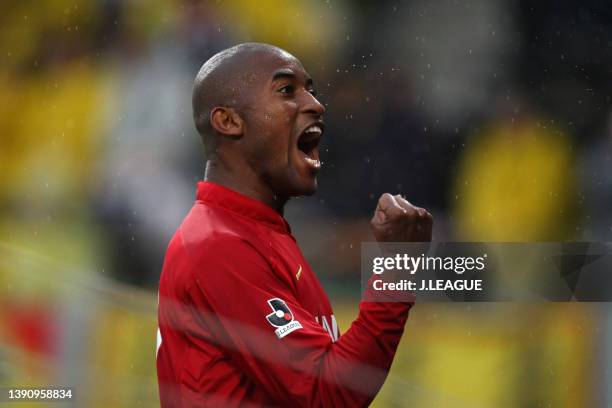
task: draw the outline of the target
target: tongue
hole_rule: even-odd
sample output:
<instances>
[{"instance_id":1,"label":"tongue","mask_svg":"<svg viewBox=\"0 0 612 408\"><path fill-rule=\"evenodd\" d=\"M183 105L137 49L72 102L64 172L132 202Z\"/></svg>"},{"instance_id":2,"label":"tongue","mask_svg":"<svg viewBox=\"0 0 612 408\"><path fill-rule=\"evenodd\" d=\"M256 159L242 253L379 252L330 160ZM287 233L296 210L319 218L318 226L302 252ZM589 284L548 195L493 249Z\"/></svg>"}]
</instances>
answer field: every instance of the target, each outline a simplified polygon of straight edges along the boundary
<instances>
[{"instance_id":1,"label":"tongue","mask_svg":"<svg viewBox=\"0 0 612 408\"><path fill-rule=\"evenodd\" d=\"M304 157L307 163L316 168L320 168L321 164L319 160L319 155L318 148L314 148L308 153L304 153Z\"/></svg>"},{"instance_id":2,"label":"tongue","mask_svg":"<svg viewBox=\"0 0 612 408\"><path fill-rule=\"evenodd\" d=\"M309 154L309 157L318 161L319 161L319 154L318 147L316 147L312 149Z\"/></svg>"}]
</instances>

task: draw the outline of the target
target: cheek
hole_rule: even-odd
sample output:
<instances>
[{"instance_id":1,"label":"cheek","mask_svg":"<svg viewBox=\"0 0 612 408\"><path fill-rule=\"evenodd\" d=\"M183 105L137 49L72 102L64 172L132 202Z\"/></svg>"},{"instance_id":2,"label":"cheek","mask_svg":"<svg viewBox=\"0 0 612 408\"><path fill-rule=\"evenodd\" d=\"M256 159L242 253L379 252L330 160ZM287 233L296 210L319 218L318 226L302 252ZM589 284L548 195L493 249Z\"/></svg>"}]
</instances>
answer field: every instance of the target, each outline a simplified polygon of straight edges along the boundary
<instances>
[{"instance_id":1,"label":"cheek","mask_svg":"<svg viewBox=\"0 0 612 408\"><path fill-rule=\"evenodd\" d=\"M255 157L259 162L258 165L269 170L285 168L290 160L289 155L291 143L291 133L288 125L291 121L287 121L284 116L275 116L268 113L264 115L263 122L253 127L254 148L256 152Z\"/></svg>"},{"instance_id":2,"label":"cheek","mask_svg":"<svg viewBox=\"0 0 612 408\"><path fill-rule=\"evenodd\" d=\"M265 100L261 98L258 103L259 111L252 111L248 118L248 136L252 137L252 157L265 172L272 172L285 171L291 162L291 150L295 135L295 122L298 111L296 103L291 101Z\"/></svg>"},{"instance_id":3,"label":"cheek","mask_svg":"<svg viewBox=\"0 0 612 408\"><path fill-rule=\"evenodd\" d=\"M267 109L264 113L260 133L266 140L261 142L272 145L278 149L287 151L293 142L294 134L294 128L297 110L295 104L287 102L279 106Z\"/></svg>"},{"instance_id":4,"label":"cheek","mask_svg":"<svg viewBox=\"0 0 612 408\"><path fill-rule=\"evenodd\" d=\"M264 117L266 121L270 123L272 127L279 129L280 128L286 129L292 126L295 121L298 112L297 108L297 104L290 102L285 102L285 103L274 106L269 107L264 113Z\"/></svg>"}]
</instances>

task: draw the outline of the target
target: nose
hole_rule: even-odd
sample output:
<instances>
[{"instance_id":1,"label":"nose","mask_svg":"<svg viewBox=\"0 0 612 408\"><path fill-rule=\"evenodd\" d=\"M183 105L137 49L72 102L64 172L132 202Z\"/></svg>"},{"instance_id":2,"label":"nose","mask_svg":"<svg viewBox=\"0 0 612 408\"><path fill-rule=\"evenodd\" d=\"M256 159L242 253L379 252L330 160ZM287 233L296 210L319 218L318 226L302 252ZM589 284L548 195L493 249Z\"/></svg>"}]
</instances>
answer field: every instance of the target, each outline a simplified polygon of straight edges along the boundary
<instances>
[{"instance_id":1,"label":"nose","mask_svg":"<svg viewBox=\"0 0 612 408\"><path fill-rule=\"evenodd\" d=\"M326 110L325 106L310 92L306 91L305 94L306 94L302 108L302 112L307 113L313 114L318 116L322 116Z\"/></svg>"}]
</instances>

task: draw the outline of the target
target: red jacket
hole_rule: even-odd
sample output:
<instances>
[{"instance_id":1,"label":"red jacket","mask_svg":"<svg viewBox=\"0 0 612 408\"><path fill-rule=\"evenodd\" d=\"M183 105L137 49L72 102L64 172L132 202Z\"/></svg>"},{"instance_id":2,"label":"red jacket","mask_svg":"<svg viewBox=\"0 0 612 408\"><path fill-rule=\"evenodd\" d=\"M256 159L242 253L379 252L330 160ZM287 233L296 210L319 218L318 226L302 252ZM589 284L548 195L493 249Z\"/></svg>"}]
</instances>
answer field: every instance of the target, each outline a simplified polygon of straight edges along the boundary
<instances>
[{"instance_id":1,"label":"red jacket","mask_svg":"<svg viewBox=\"0 0 612 408\"><path fill-rule=\"evenodd\" d=\"M363 406L369 404L385 379L401 337L411 304L361 302L359 315L345 334L339 338L337 325L327 296L302 254L283 216L264 204L211 182L200 182L198 186L197 201L169 244L160 281L158 318L159 322L157 369L162 407L243 406Z\"/></svg>"}]
</instances>

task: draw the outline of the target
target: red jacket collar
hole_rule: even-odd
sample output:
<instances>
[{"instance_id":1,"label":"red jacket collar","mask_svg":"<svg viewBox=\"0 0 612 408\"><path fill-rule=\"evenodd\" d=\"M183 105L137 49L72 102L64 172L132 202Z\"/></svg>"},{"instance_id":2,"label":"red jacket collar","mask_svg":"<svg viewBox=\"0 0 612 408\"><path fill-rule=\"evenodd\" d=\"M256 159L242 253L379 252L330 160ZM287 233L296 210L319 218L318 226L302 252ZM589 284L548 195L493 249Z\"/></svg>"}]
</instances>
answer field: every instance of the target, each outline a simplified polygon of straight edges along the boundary
<instances>
[{"instance_id":1,"label":"red jacket collar","mask_svg":"<svg viewBox=\"0 0 612 408\"><path fill-rule=\"evenodd\" d=\"M287 233L291 232L290 227L286 220L277 211L260 201L253 199L221 185L208 181L197 183L197 189L196 200L224 208L237 214L266 224L270 227L280 232Z\"/></svg>"}]
</instances>

